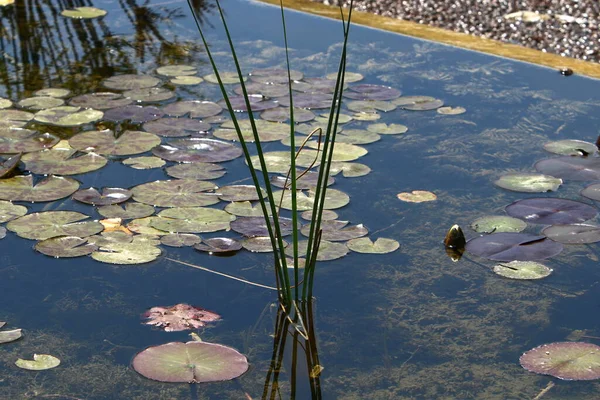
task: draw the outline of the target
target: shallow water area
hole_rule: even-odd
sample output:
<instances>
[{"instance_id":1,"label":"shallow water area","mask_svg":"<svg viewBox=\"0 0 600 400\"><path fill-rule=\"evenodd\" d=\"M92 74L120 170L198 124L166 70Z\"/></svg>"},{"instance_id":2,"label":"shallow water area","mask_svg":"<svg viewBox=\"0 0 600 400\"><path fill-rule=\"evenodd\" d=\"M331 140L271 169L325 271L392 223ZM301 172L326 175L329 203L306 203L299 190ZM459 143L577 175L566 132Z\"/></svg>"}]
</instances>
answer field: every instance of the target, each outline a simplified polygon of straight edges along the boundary
<instances>
[{"instance_id":1,"label":"shallow water area","mask_svg":"<svg viewBox=\"0 0 600 400\"><path fill-rule=\"evenodd\" d=\"M462 107L467 111L455 115L401 108L356 115L345 98L342 113L378 120L348 122L343 129L382 131L373 124L402 124L409 129L403 134L381 134L379 140L361 146L369 152L355 161L370 167L370 174L346 178L340 172L331 188L347 193L351 203L335 210L340 219L367 226L370 238L388 237L400 242L400 250L380 255L351 252L337 260L319 262L315 288L315 313L323 399L533 399L552 381L557 385L543 395L544 399L596 399L599 388L597 381L563 381L529 372L519 366L519 355L533 347L570 338L597 343L600 329L595 319L598 303L598 244L567 245L561 254L543 261L554 273L543 280L509 280L491 272L496 262L466 254L456 263L447 256L442 241L450 226L460 224L469 240L480 235L468 226L485 215L505 215L504 207L519 199L534 197L558 197L583 201L579 192L587 183L566 179L555 193L519 193L498 188L492 183L507 172L535 172L534 162L555 156L542 148L546 142L567 139L595 142L600 124L599 81L576 75L565 77L557 71L353 25L351 30L347 71L365 77L348 85L384 85L401 91L403 96L430 96L450 107ZM261 398L272 351L272 336L277 306L275 292L214 275L170 261L174 259L273 286L272 255L243 250L231 257L217 257L186 247L159 246L162 253L155 261L137 265L117 265L99 262L89 257L51 258L33 250L34 243L10 231L0 242L0 321L8 321L4 329L23 328L23 339L0 345L0 399L218 399ZM160 80L156 86L174 92L171 98L135 104L163 109L181 100L220 101L219 87L210 81L211 70L185 1L157 3L98 1L92 5L108 12L104 17L78 20L60 16L64 3L27 1L0 8L0 97L16 103L47 87L69 89L67 101L81 94L123 90L101 86L107 78L124 74L150 75ZM160 383L142 377L129 366L134 355L151 345L190 340L189 332L164 332L142 324L141 316L148 308L180 303L196 305L221 314L222 320L197 331L204 341L229 345L249 357L250 371L234 381L197 385ZM244 73L268 67L285 68L279 9L258 3L226 0L223 5ZM335 73L341 46L340 22L289 11L287 18L291 68L304 74L303 83ZM167 159L163 168L135 169L122 162L130 157L153 156L152 150L132 154L105 154L108 164L98 170L69 176L80 182L80 189L133 186L169 178L165 169L180 163ZM222 71L234 71L214 3L194 2L211 48ZM108 129L119 132L144 130L143 123L101 120L67 128L29 121L25 127L69 139L80 132ZM32 212L77 210L95 220L103 218L94 206L74 201L69 196L49 202L14 201ZM242 157L218 163L227 170L224 176L209 181L216 185L251 184ZM17 358L30 359L34 353L60 357L61 366L41 372L21 370L13 364ZM155 70L168 65L192 65L203 82L185 85ZM432 191L438 199L419 203L401 202L396 194L415 190ZM283 399L290 396L289 369L279 379ZM290 148L277 140L265 143L265 151L284 151ZM202 238L225 236L240 239L235 231L199 233ZM207 137L216 136L220 124L203 115L211 127ZM538 234L542 226L530 224L524 232ZM223 210L229 200L206 206ZM297 398L309 398L301 382ZM163 145L181 139L161 136ZM154 203L159 213L168 208ZM312 109L317 116L328 110ZM234 94L235 83L226 86Z\"/></svg>"}]
</instances>

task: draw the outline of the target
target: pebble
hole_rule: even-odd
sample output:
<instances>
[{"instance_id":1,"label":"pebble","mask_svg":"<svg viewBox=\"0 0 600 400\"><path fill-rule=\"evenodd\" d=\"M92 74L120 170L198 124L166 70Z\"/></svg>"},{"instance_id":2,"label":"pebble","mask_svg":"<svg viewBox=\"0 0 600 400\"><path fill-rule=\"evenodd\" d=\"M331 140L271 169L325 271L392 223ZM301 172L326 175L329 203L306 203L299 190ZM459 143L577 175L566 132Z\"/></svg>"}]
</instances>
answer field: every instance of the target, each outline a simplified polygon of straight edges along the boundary
<instances>
[{"instance_id":1,"label":"pebble","mask_svg":"<svg viewBox=\"0 0 600 400\"><path fill-rule=\"evenodd\" d=\"M563 56L596 62L600 62L600 1L595 0L409 0L355 0L353 3L356 10L407 20L520 45ZM540 14L541 18L505 18L505 15L520 11L532 11ZM349 0L315 0L328 4L349 6Z\"/></svg>"}]
</instances>

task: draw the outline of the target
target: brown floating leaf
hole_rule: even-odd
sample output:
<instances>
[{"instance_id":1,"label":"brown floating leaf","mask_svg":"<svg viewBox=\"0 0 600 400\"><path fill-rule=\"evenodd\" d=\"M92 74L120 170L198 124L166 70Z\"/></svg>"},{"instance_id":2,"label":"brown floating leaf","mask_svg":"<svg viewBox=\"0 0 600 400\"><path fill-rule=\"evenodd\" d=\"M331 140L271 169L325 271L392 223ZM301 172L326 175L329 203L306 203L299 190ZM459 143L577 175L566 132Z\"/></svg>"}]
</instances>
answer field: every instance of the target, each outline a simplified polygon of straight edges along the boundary
<instances>
[{"instance_id":1,"label":"brown floating leaf","mask_svg":"<svg viewBox=\"0 0 600 400\"><path fill-rule=\"evenodd\" d=\"M210 311L200 308L191 306L187 304L177 304L177 305L166 307L153 307L142 316L148 320L144 323L158 327L168 332L197 329L206 325L206 322L212 322L220 319L219 315Z\"/></svg>"},{"instance_id":2,"label":"brown floating leaf","mask_svg":"<svg viewBox=\"0 0 600 400\"><path fill-rule=\"evenodd\" d=\"M437 196L433 193L428 191L418 190L414 190L410 193L406 192L400 193L396 196L401 200L407 202L419 203L422 202L433 201L437 199Z\"/></svg>"}]
</instances>

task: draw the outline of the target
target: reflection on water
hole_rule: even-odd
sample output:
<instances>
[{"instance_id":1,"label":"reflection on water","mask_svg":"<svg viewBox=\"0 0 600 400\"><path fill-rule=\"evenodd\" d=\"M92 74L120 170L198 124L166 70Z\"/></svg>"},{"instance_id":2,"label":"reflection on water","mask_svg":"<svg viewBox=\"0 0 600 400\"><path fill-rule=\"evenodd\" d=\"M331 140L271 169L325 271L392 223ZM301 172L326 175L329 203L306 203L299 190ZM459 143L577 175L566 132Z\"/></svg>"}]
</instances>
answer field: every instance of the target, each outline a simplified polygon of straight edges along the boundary
<instances>
[{"instance_id":1,"label":"reflection on water","mask_svg":"<svg viewBox=\"0 0 600 400\"><path fill-rule=\"evenodd\" d=\"M379 122L405 124L409 129L405 134L386 137L365 147L370 151L363 159L373 173L357 178L338 178L335 187L350 194L351 204L337 211L342 219L365 224L374 236L392 237L402 243L399 251L377 257L355 253L338 260L322 263L317 274L315 321L319 341L320 391L325 399L533 399L552 379L527 372L518 365L519 354L540 344L562 340L578 329L590 336L600 336L596 314L598 293L597 245L567 247L561 255L547 262L555 273L541 282L520 282L500 278L488 270L495 264L466 255L455 264L446 255L441 240L454 223L462 226L468 239L476 236L468 224L484 215L503 215L505 205L527 196L498 189L491 182L508 171L531 171L533 162L547 156L541 145L550 140L570 138L594 141L600 125L596 94L599 82L575 76L565 78L554 71L357 27L351 33L348 70L365 75L365 83L384 84L400 89L406 95L426 95L443 99L448 106L463 106L468 112L456 116L398 110L382 114ZM144 266L123 267L100 264L88 258L56 260L33 252L32 243L10 234L0 242L1 319L24 330L25 338L2 346L0 392L2 398L126 399L245 398L271 397L272 360L274 327L279 320L272 293L160 259ZM124 73L154 73L155 67L175 63L195 63L201 77L212 71L207 67L184 2L106 2L26 2L0 9L0 96L17 101L44 87L65 87L77 94L98 90L100 79ZM162 384L143 379L129 368L130 358L145 347L172 341L188 341L186 333L155 332L140 324L140 316L148 307L186 302L217 311L224 320L200 332L203 340L231 345L247 355L253 367L237 381L199 386L195 395L187 385ZM277 9L241 2L228 2L225 7L245 70L282 65L283 50ZM340 44L335 41L340 27L330 21L292 14L288 25L293 68L312 78L335 71ZM188 249L165 249L166 256L263 283L273 280L268 256L244 252L227 259L206 256ZM84 186L124 186L166 178L163 169L137 171L115 162L97 173L77 176ZM599 388L596 382L558 382L543 399L596 399ZM53 354L62 360L61 367L38 373L20 370L12 365L17 358L30 358L35 353ZM106 18L87 20L64 19L59 11L81 5L93 5L110 11ZM169 87L181 98L219 99L215 86L205 82L196 86ZM232 68L220 28L213 28L209 39L224 70ZM439 200L419 204L401 203L395 194L420 189L434 192ZM87 206L59 200L50 204L29 205L30 211L72 209L85 212ZM244 165L231 163L226 176L215 181L221 186L245 178ZM293 390L288 360L276 386L284 398ZM567 181L557 196L576 199L581 186ZM197 2L207 27L213 18L210 3ZM281 150L280 144L268 144L268 150ZM372 122L355 122L356 127L365 127ZM280 351L293 352L293 345ZM289 352L279 359L290 360Z\"/></svg>"}]
</instances>

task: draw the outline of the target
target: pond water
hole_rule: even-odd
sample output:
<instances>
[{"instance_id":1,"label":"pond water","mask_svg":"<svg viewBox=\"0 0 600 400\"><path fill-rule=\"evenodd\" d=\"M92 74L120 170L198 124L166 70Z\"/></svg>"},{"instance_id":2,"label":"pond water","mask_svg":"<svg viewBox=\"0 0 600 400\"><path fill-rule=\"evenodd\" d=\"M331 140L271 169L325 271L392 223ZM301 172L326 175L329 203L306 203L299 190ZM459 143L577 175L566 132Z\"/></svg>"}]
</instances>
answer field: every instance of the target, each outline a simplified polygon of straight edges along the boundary
<instances>
[{"instance_id":1,"label":"pond water","mask_svg":"<svg viewBox=\"0 0 600 400\"><path fill-rule=\"evenodd\" d=\"M371 173L358 177L337 176L333 187L350 195L350 204L336 211L342 220L367 226L371 238L385 237L398 240L401 249L381 256L349 252L345 257L317 264L315 315L320 361L322 399L532 399L554 379L528 372L519 365L519 355L535 346L584 335L580 340L597 343L599 294L598 245L567 245L561 254L544 262L554 273L540 281L509 280L490 271L496 263L468 254L455 263L446 254L442 241L449 227L459 223L468 239L480 235L468 227L479 216L505 215L504 206L527 197L559 197L579 200L583 183L567 179L556 193L517 193L498 188L492 183L506 172L534 172L534 162L553 156L542 147L546 142L564 139L595 140L599 132L600 82L575 75L564 78L558 71L356 26L351 29L347 71L363 74L362 82L401 89L403 95L432 96L453 107L466 108L460 116L400 109L380 113L377 121L352 121L346 126L361 130L375 123L402 124L409 129L401 135L382 135L380 140L363 146L369 152L357 161L370 167ZM0 399L260 399L271 356L276 309L274 292L217 276L170 261L176 259L269 285L275 284L270 255L245 251L224 259L191 249L160 246L162 253L154 262L122 266L98 262L89 257L55 259L34 251L33 242L10 232L0 242L0 320L9 322L6 328L23 328L24 338L0 346ZM174 64L195 65L198 77L212 73L185 2L175 1L153 4L135 1L43 2L30 0L0 8L0 96L16 103L47 87L70 89L72 96L105 90L101 85L106 78L122 74L147 74L160 77L162 86L174 91L177 97L148 105L163 106L178 100L221 100L217 86L207 81L194 85L177 85L156 73L156 67ZM249 358L251 369L235 381L200 385L168 384L145 379L130 368L132 356L149 346L189 339L188 332L163 332L142 324L141 316L149 307L189 303L220 313L222 321L199 331L203 340L233 346ZM223 4L244 70L285 66L279 9L257 3L229 0ZM336 71L342 31L338 22L289 11L288 32L292 68L309 77L322 77ZM134 169L121 162L131 156L113 156L101 170L73 176L81 187L129 187L168 178L164 168ZM193 1L220 67L233 70L223 33L213 2ZM596 382L554 380L556 386L543 395L544 399L595 399L600 388ZM30 121L28 126L67 139L82 131L98 129L141 129L139 124L98 123L64 129ZM14 202L28 207L28 213L70 209L100 219L95 207L67 199L38 203ZM62 360L60 367L38 373L16 368L16 358L30 359L34 353L54 355ZM242 158L223 163L228 173L212 182L219 186L249 182ZM104 18L84 20L62 18L62 9L91 4L109 12ZM400 202L397 193L424 190L435 193L438 200L420 203ZM290 393L286 372L280 382L283 399ZM288 149L277 141L265 145L268 151ZM240 237L233 231L200 235ZM525 232L539 233L540 225L530 225ZM296 398L310 398L305 391ZM148 151L131 157L152 155ZM211 207L226 207L223 201Z\"/></svg>"}]
</instances>

